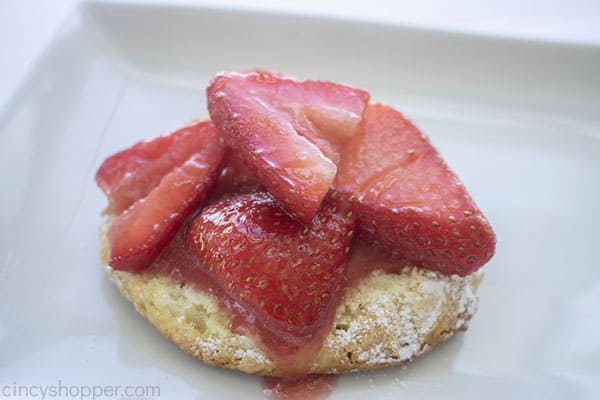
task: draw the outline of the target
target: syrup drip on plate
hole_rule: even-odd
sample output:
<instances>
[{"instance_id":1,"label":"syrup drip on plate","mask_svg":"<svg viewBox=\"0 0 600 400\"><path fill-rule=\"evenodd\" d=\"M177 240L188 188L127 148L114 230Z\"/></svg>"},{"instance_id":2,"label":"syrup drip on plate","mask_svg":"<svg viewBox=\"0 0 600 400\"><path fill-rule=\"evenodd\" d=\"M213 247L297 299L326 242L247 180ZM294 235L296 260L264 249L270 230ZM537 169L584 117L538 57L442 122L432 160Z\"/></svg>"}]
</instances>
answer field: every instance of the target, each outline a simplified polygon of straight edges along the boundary
<instances>
[{"instance_id":1,"label":"syrup drip on plate","mask_svg":"<svg viewBox=\"0 0 600 400\"><path fill-rule=\"evenodd\" d=\"M334 375L308 375L300 377L281 378L273 377L263 377L263 392L268 400L323 400L329 395L335 386L338 378Z\"/></svg>"}]
</instances>

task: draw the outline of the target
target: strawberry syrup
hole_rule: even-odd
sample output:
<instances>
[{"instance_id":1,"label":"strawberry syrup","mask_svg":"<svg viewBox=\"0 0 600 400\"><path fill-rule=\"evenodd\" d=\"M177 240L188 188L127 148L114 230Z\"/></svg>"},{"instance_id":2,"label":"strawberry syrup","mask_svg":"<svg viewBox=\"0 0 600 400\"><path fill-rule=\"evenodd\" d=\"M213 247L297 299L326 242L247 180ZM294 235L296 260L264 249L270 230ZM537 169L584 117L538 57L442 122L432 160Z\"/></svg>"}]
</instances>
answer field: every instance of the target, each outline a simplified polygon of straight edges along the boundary
<instances>
[{"instance_id":1,"label":"strawberry syrup","mask_svg":"<svg viewBox=\"0 0 600 400\"><path fill-rule=\"evenodd\" d=\"M283 373L286 378L264 378L263 386L264 392L270 400L294 399L313 400L324 399L335 385L335 377L323 375L307 375L320 349L332 323L336 309L344 294L362 278L375 269L381 269L391 272L399 271L404 263L393 261L371 246L355 241L348 259L342 289L332 303L328 314L311 336L298 337L274 329L261 322L249 309L230 298L222 287L213 281L211 277L205 272L206 268L185 241L185 226L144 272L150 274L158 274L169 277L182 286L189 285L213 295L221 307L227 311L231 317L230 329L238 334L251 336L257 338L261 348Z\"/></svg>"},{"instance_id":2,"label":"strawberry syrup","mask_svg":"<svg viewBox=\"0 0 600 400\"><path fill-rule=\"evenodd\" d=\"M263 394L270 400L321 400L326 398L331 392L335 386L337 379L335 375L307 375L302 377L286 378L279 378L267 377L263 378Z\"/></svg>"},{"instance_id":3,"label":"strawberry syrup","mask_svg":"<svg viewBox=\"0 0 600 400\"><path fill-rule=\"evenodd\" d=\"M330 305L329 312L323 320L319 321L319 325L310 335L296 336L266 324L245 305L233 300L222 287L218 284L205 272L206 268L185 241L185 227L175 237L148 268L143 272L149 274L158 274L169 277L181 285L191 285L195 288L212 294L222 308L226 310L231 317L230 329L238 334L251 336L257 338L262 349L284 375L289 376L301 376L307 374L321 347L333 319L336 307L341 297L339 293L335 300Z\"/></svg>"}]
</instances>

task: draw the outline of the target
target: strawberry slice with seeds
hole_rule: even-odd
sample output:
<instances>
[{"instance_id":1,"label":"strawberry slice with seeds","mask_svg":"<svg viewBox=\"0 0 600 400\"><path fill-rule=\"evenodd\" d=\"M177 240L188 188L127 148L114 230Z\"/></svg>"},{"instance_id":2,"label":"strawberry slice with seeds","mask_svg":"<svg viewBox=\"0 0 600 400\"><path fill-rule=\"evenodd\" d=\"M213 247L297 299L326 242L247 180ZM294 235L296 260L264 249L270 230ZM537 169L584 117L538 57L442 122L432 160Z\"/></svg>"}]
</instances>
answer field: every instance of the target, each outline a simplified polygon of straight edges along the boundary
<instances>
[{"instance_id":1,"label":"strawberry slice with seeds","mask_svg":"<svg viewBox=\"0 0 600 400\"><path fill-rule=\"evenodd\" d=\"M160 181L145 197L138 200L122 213L114 218L109 229L108 238L110 246L110 264L114 269L136 271L146 267L168 243L180 228L187 217L197 209L214 183L223 157L224 147L219 132L211 125L207 124L199 132L204 146L180 165L165 174Z\"/></svg>"},{"instance_id":2,"label":"strawberry slice with seeds","mask_svg":"<svg viewBox=\"0 0 600 400\"><path fill-rule=\"evenodd\" d=\"M110 210L113 214L118 215L139 199L145 197L160 181L168 172L188 159L193 154L199 151L204 145L204 136L203 131L215 129L210 121L203 121L182 128L170 134L140 141L134 145L107 158L101 165L96 174L96 182L108 197Z\"/></svg>"},{"instance_id":3,"label":"strawberry slice with seeds","mask_svg":"<svg viewBox=\"0 0 600 400\"><path fill-rule=\"evenodd\" d=\"M232 298L253 310L259 322L270 331L296 335L307 335L314 331L327 313L343 276L345 262L354 225L354 217L347 203L328 197L321 208L309 224L304 224L287 215L270 193L261 192L241 195L207 206L188 227L188 241L208 269L208 273L221 285Z\"/></svg>"},{"instance_id":4,"label":"strawberry slice with seeds","mask_svg":"<svg viewBox=\"0 0 600 400\"><path fill-rule=\"evenodd\" d=\"M397 253L420 266L450 274L466 275L479 268L489 260L494 252L496 239L490 224L475 204L458 178L449 168L427 138L408 120L399 112L388 106L379 104L370 104L364 114L364 129L344 154L334 186L341 192L354 196L358 201L358 232L361 237L371 242L379 243L392 252Z\"/></svg>"},{"instance_id":5,"label":"strawberry slice with seeds","mask_svg":"<svg viewBox=\"0 0 600 400\"><path fill-rule=\"evenodd\" d=\"M312 220L335 177L341 152L357 133L362 114L369 99L369 94L362 90L330 82L312 81L299 81L262 70L243 73L219 73L207 89L208 108L212 120L222 133L227 143L251 169L261 182L280 202L290 214L307 223Z\"/></svg>"}]
</instances>

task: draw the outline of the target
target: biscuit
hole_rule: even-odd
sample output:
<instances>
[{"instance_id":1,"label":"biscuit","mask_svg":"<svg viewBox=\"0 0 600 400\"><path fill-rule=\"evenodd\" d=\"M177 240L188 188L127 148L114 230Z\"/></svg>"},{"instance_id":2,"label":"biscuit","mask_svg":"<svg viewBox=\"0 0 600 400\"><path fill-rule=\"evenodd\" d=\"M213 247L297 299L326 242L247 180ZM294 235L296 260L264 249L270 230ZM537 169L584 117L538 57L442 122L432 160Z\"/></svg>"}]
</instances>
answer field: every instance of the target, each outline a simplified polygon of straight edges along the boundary
<instances>
[{"instance_id":1,"label":"biscuit","mask_svg":"<svg viewBox=\"0 0 600 400\"><path fill-rule=\"evenodd\" d=\"M439 273L407 266L401 273L389 273L375 269L351 288L339 304L327 335L310 371L316 374L338 374L404 364L429 351L459 331L465 330L477 307L476 291L482 277L482 272L476 272L464 277L443 275ZM186 286L181 286L168 277L114 270L106 266L110 278L141 315L145 317L163 336L177 344L183 351L208 364L266 376L281 376L282 372L265 354L253 338L232 332L230 328L230 317L211 294ZM101 230L102 243L101 252L102 261L108 265L107 219Z\"/></svg>"}]
</instances>

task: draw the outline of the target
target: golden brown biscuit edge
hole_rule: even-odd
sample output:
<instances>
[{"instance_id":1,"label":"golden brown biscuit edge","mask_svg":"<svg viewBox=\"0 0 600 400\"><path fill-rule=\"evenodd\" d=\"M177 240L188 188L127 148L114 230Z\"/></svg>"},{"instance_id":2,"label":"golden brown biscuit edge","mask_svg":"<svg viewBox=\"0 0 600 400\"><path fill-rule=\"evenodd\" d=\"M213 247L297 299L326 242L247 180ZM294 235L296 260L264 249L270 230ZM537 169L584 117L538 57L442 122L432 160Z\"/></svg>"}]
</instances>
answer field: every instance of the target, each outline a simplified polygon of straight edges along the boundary
<instances>
[{"instance_id":1,"label":"golden brown biscuit edge","mask_svg":"<svg viewBox=\"0 0 600 400\"><path fill-rule=\"evenodd\" d=\"M391 273L375 270L349 290L337 309L328 334L310 372L318 374L339 374L404 364L442 343L459 331L466 329L477 308L477 288L482 278L482 272L477 272L465 277L448 276L415 268L406 268L400 273ZM265 354L253 338L232 332L230 328L230 317L210 294L187 286L182 287L167 277L113 270L106 266L110 278L140 314L146 318L162 335L176 344L187 353L207 364L265 376L281 376L281 371ZM107 219L101 230L101 258L104 264L108 264Z\"/></svg>"}]
</instances>

